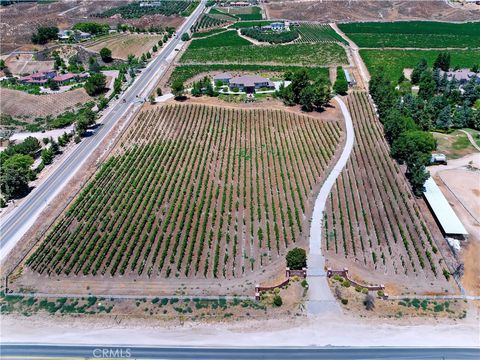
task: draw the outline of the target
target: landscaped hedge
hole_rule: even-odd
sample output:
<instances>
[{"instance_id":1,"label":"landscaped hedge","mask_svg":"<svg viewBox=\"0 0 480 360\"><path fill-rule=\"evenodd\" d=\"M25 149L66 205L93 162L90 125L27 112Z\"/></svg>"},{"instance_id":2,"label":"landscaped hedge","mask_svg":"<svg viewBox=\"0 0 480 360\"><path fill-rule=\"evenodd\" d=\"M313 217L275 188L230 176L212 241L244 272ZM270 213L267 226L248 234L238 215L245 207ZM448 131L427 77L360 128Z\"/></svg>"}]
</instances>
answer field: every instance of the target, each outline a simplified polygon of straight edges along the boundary
<instances>
[{"instance_id":1,"label":"landscaped hedge","mask_svg":"<svg viewBox=\"0 0 480 360\"><path fill-rule=\"evenodd\" d=\"M273 32L269 31L270 32L263 31L258 28L241 28L241 34L257 40L261 42L266 42L275 44L284 43L290 42L296 40L299 36L298 32L294 31Z\"/></svg>"}]
</instances>

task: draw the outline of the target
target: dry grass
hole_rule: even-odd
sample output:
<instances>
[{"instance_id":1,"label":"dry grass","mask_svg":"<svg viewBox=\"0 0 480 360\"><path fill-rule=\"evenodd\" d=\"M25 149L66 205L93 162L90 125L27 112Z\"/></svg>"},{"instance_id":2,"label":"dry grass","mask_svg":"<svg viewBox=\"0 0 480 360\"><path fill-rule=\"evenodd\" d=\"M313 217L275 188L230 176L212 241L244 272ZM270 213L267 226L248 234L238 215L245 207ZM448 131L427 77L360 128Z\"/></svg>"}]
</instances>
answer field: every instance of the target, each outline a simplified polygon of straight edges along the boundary
<instances>
[{"instance_id":1,"label":"dry grass","mask_svg":"<svg viewBox=\"0 0 480 360\"><path fill-rule=\"evenodd\" d=\"M272 18L319 21L326 22L344 22L368 20L383 20L387 21L408 19L412 20L429 19L433 20L454 21L478 20L480 13L480 9L472 10L466 10L458 8L451 8L443 1L401 1L397 0L391 1L377 0L349 1L345 0L327 1L286 1L270 0L270 3L264 5L268 18Z\"/></svg>"},{"instance_id":2,"label":"dry grass","mask_svg":"<svg viewBox=\"0 0 480 360\"><path fill-rule=\"evenodd\" d=\"M88 48L89 49L98 52L104 47L111 49L113 58L127 59L129 54L132 54L136 56L140 56L144 53L148 51L164 37L160 35L129 34L123 35L120 36L116 36L105 39L104 41L98 42L94 45Z\"/></svg>"},{"instance_id":3,"label":"dry grass","mask_svg":"<svg viewBox=\"0 0 480 360\"><path fill-rule=\"evenodd\" d=\"M2 88L0 90L0 105L2 112L10 115L16 118L23 118L26 120L31 120L38 117L44 117L48 115L56 116L68 110L76 107L92 99L83 88L77 89L59 94L35 95L28 94L20 91Z\"/></svg>"}]
</instances>

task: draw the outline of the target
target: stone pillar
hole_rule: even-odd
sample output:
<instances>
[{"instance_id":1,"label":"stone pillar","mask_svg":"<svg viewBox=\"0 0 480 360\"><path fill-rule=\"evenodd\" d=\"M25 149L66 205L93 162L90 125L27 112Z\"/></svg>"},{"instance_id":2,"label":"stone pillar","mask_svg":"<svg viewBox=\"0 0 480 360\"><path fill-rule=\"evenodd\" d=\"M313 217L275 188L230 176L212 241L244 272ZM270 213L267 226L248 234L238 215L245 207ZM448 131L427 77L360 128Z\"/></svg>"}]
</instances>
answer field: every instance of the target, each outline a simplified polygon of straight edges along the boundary
<instances>
[{"instance_id":1,"label":"stone pillar","mask_svg":"<svg viewBox=\"0 0 480 360\"><path fill-rule=\"evenodd\" d=\"M285 275L288 280L290 277L290 268L288 267L286 267L286 271Z\"/></svg>"}]
</instances>

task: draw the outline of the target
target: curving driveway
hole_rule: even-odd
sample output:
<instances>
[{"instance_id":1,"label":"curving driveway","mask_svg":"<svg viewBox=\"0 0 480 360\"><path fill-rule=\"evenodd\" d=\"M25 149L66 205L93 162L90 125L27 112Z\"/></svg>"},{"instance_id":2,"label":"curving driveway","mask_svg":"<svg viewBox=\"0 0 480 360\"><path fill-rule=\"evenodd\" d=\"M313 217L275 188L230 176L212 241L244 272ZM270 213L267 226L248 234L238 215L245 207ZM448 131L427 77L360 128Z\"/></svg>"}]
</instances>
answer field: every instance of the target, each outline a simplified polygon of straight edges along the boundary
<instances>
[{"instance_id":1,"label":"curving driveway","mask_svg":"<svg viewBox=\"0 0 480 360\"><path fill-rule=\"evenodd\" d=\"M350 156L354 142L354 132L353 123L347 107L340 97L336 96L334 99L339 105L344 116L346 127L346 142L342 154L322 186L316 200L312 216L309 243L309 250L307 263L308 267L307 277L309 285L307 305L307 311L308 315L318 315L327 312L341 312L340 306L335 299L328 285L324 268L325 264L325 260L321 250L321 240L323 221L323 216L327 200L331 190L337 178L345 166Z\"/></svg>"}]
</instances>

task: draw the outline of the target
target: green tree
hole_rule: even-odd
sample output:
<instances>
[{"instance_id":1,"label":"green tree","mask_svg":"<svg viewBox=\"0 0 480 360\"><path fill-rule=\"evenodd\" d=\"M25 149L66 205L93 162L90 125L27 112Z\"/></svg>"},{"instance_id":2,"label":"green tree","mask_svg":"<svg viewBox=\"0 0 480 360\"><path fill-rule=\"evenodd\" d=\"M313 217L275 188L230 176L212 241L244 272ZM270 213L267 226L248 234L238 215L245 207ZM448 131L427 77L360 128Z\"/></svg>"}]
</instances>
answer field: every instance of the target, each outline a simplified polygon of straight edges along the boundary
<instances>
[{"instance_id":1,"label":"green tree","mask_svg":"<svg viewBox=\"0 0 480 360\"><path fill-rule=\"evenodd\" d=\"M171 87L172 91L172 94L176 97L174 98L179 98L183 97L184 93L184 86L183 82L179 79L178 79L173 82Z\"/></svg>"},{"instance_id":2,"label":"green tree","mask_svg":"<svg viewBox=\"0 0 480 360\"><path fill-rule=\"evenodd\" d=\"M425 169L425 163L429 162L430 157L428 154L415 153L412 157L407 169L407 176L412 187L412 189L415 195L420 196L424 193L424 186L425 182L430 176L429 172Z\"/></svg>"},{"instance_id":3,"label":"green tree","mask_svg":"<svg viewBox=\"0 0 480 360\"><path fill-rule=\"evenodd\" d=\"M387 140L391 143L397 139L401 134L407 131L416 130L417 126L412 118L404 116L397 110L393 110L385 117L384 122L385 137L386 135Z\"/></svg>"},{"instance_id":4,"label":"green tree","mask_svg":"<svg viewBox=\"0 0 480 360\"><path fill-rule=\"evenodd\" d=\"M0 59L0 70L4 70L6 67L6 65L4 59Z\"/></svg>"},{"instance_id":5,"label":"green tree","mask_svg":"<svg viewBox=\"0 0 480 360\"><path fill-rule=\"evenodd\" d=\"M48 165L52 163L54 157L54 153L52 149L48 148L46 148L42 150L41 155L42 162L46 165Z\"/></svg>"},{"instance_id":6,"label":"green tree","mask_svg":"<svg viewBox=\"0 0 480 360\"><path fill-rule=\"evenodd\" d=\"M158 50L158 49L157 45L154 45L152 49L153 52L157 52Z\"/></svg>"},{"instance_id":7,"label":"green tree","mask_svg":"<svg viewBox=\"0 0 480 360\"><path fill-rule=\"evenodd\" d=\"M314 106L313 103L315 94L311 85L309 85L304 88L301 90L299 98L299 102L302 106L302 110L305 111L310 112L314 110Z\"/></svg>"},{"instance_id":8,"label":"green tree","mask_svg":"<svg viewBox=\"0 0 480 360\"><path fill-rule=\"evenodd\" d=\"M439 53L434 63L433 68L436 69L438 68L444 71L448 71L450 67L451 58L449 52L442 52L440 53Z\"/></svg>"},{"instance_id":9,"label":"green tree","mask_svg":"<svg viewBox=\"0 0 480 360\"><path fill-rule=\"evenodd\" d=\"M190 40L190 38L189 34L185 32L185 33L182 34L181 39L182 41L186 41L185 42Z\"/></svg>"},{"instance_id":10,"label":"green tree","mask_svg":"<svg viewBox=\"0 0 480 360\"><path fill-rule=\"evenodd\" d=\"M91 96L93 96L97 95L101 93L105 90L106 82L106 76L103 74L99 73L95 73L90 76L85 83L84 87L85 87L86 92Z\"/></svg>"},{"instance_id":11,"label":"green tree","mask_svg":"<svg viewBox=\"0 0 480 360\"><path fill-rule=\"evenodd\" d=\"M419 153L426 154L430 154L436 147L436 141L431 133L417 130L407 131L403 133L393 142L391 150L392 156L400 162L400 163L407 162L407 164L411 161L412 157Z\"/></svg>"},{"instance_id":12,"label":"green tree","mask_svg":"<svg viewBox=\"0 0 480 360\"><path fill-rule=\"evenodd\" d=\"M448 105L442 109L438 115L436 122L436 127L440 129L444 129L445 130L450 128L452 124L451 112L451 108L450 105Z\"/></svg>"},{"instance_id":13,"label":"green tree","mask_svg":"<svg viewBox=\"0 0 480 360\"><path fill-rule=\"evenodd\" d=\"M112 53L110 49L106 47L105 47L101 49L100 52L101 59L106 63L108 63L112 61Z\"/></svg>"},{"instance_id":14,"label":"green tree","mask_svg":"<svg viewBox=\"0 0 480 360\"><path fill-rule=\"evenodd\" d=\"M283 301L280 295L279 294L275 294L277 295L274 295L273 301L273 305L277 307L279 307L283 305Z\"/></svg>"},{"instance_id":15,"label":"green tree","mask_svg":"<svg viewBox=\"0 0 480 360\"><path fill-rule=\"evenodd\" d=\"M50 89L54 91L59 90L59 86L57 82L53 81L52 79L48 79L46 83L46 86L50 88Z\"/></svg>"},{"instance_id":16,"label":"green tree","mask_svg":"<svg viewBox=\"0 0 480 360\"><path fill-rule=\"evenodd\" d=\"M423 58L417 64L413 70L411 76L411 80L412 84L416 85L419 83L421 76L424 71L428 69L428 65L426 60L427 59Z\"/></svg>"},{"instance_id":17,"label":"green tree","mask_svg":"<svg viewBox=\"0 0 480 360\"><path fill-rule=\"evenodd\" d=\"M293 270L300 270L305 267L306 267L307 263L307 259L306 252L304 249L300 248L297 247L289 251L286 256L287 266L288 267Z\"/></svg>"},{"instance_id":18,"label":"green tree","mask_svg":"<svg viewBox=\"0 0 480 360\"><path fill-rule=\"evenodd\" d=\"M432 73L428 70L422 73L419 84L419 90L418 95L421 99L425 100L429 100L431 98L435 95L436 88L436 84L433 78Z\"/></svg>"},{"instance_id":19,"label":"green tree","mask_svg":"<svg viewBox=\"0 0 480 360\"><path fill-rule=\"evenodd\" d=\"M13 198L25 195L29 190L28 182L34 178L34 174L31 168L34 162L32 156L20 154L16 154L2 162L0 174L0 190L4 197L7 201Z\"/></svg>"},{"instance_id":20,"label":"green tree","mask_svg":"<svg viewBox=\"0 0 480 360\"><path fill-rule=\"evenodd\" d=\"M313 105L319 110L323 109L329 102L331 98L331 92L330 85L329 81L323 78L319 78L313 85Z\"/></svg>"},{"instance_id":21,"label":"green tree","mask_svg":"<svg viewBox=\"0 0 480 360\"><path fill-rule=\"evenodd\" d=\"M159 86L156 90L157 97L158 96L162 96L162 90Z\"/></svg>"},{"instance_id":22,"label":"green tree","mask_svg":"<svg viewBox=\"0 0 480 360\"><path fill-rule=\"evenodd\" d=\"M31 39L32 43L37 44L46 44L48 41L57 39L59 30L58 27L52 26L49 26L45 27L40 27L36 30L38 31L32 35Z\"/></svg>"}]
</instances>

